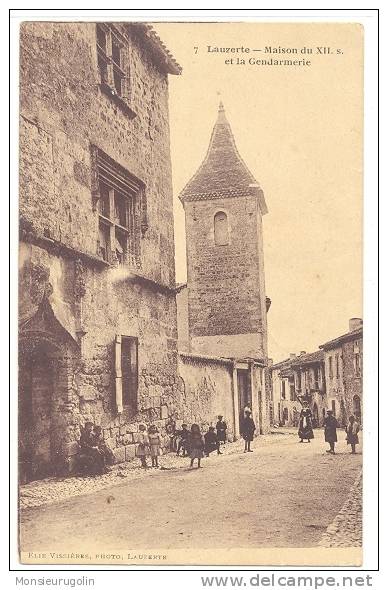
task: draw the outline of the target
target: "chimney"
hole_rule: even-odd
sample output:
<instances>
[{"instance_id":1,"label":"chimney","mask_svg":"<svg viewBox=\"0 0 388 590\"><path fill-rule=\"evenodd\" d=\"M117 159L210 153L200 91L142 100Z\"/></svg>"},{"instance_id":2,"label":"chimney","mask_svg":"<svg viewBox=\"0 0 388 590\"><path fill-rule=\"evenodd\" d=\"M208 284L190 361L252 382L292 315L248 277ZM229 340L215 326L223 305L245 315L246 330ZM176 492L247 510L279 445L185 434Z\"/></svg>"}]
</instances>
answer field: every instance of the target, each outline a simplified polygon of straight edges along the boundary
<instances>
[{"instance_id":1,"label":"chimney","mask_svg":"<svg viewBox=\"0 0 388 590\"><path fill-rule=\"evenodd\" d=\"M296 354L294 353L290 353L289 358L292 360L296 358Z\"/></svg>"},{"instance_id":2,"label":"chimney","mask_svg":"<svg viewBox=\"0 0 388 590\"><path fill-rule=\"evenodd\" d=\"M273 365L273 360L272 358L268 358L267 361L267 366L270 367Z\"/></svg>"},{"instance_id":3,"label":"chimney","mask_svg":"<svg viewBox=\"0 0 388 590\"><path fill-rule=\"evenodd\" d=\"M349 332L351 332L363 326L363 320L360 318L351 318L349 321Z\"/></svg>"},{"instance_id":4,"label":"chimney","mask_svg":"<svg viewBox=\"0 0 388 590\"><path fill-rule=\"evenodd\" d=\"M306 351L301 351L299 356L302 356L306 354Z\"/></svg>"}]
</instances>

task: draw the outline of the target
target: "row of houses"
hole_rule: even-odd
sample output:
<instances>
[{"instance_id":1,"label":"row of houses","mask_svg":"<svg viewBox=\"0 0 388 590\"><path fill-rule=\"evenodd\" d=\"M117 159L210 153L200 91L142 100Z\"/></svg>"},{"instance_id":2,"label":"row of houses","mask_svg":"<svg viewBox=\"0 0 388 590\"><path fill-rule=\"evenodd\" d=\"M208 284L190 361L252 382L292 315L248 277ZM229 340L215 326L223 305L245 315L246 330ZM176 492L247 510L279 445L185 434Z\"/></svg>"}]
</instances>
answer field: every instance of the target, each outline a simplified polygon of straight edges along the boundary
<instances>
[{"instance_id":1,"label":"row of houses","mask_svg":"<svg viewBox=\"0 0 388 590\"><path fill-rule=\"evenodd\" d=\"M319 350L312 353L301 351L298 355L290 354L289 358L272 365L269 370L271 385L271 423L286 426L297 426L302 401L307 401L312 412L315 427L322 426L327 410L331 409L341 426L345 426L350 415L354 415L362 422L362 366L363 344L363 329L362 320L358 318L352 318L349 322L349 331L319 346Z\"/></svg>"}]
</instances>

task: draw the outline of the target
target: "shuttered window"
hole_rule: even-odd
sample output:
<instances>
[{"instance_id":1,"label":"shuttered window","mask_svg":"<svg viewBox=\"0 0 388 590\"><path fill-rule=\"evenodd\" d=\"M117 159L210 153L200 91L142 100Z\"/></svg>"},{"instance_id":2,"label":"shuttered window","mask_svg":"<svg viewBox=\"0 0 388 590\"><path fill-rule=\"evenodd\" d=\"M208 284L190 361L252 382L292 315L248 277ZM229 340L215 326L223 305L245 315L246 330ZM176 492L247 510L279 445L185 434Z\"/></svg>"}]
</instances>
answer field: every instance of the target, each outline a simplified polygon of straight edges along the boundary
<instances>
[{"instance_id":1,"label":"shuttered window","mask_svg":"<svg viewBox=\"0 0 388 590\"><path fill-rule=\"evenodd\" d=\"M138 339L134 337L120 335L116 335L115 342L115 378L116 400L116 409L118 413L123 412L124 407L132 415L136 414L138 410Z\"/></svg>"}]
</instances>

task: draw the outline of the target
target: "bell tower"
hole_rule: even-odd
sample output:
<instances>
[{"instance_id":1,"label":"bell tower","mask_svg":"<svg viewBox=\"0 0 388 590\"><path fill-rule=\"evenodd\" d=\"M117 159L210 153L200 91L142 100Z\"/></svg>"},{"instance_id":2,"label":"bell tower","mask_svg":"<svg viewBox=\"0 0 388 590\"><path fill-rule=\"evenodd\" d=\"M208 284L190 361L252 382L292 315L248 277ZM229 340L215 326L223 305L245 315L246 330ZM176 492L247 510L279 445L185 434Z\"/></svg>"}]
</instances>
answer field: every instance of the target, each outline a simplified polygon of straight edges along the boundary
<instances>
[{"instance_id":1,"label":"bell tower","mask_svg":"<svg viewBox=\"0 0 388 590\"><path fill-rule=\"evenodd\" d=\"M206 157L198 170L184 188L179 197L184 207L186 227L188 310L190 349L192 353L233 358L267 359L267 307L265 291L262 227L262 216L268 212L262 189L245 164L238 152L230 125L226 117L224 106L220 101L217 119L213 129Z\"/></svg>"}]
</instances>

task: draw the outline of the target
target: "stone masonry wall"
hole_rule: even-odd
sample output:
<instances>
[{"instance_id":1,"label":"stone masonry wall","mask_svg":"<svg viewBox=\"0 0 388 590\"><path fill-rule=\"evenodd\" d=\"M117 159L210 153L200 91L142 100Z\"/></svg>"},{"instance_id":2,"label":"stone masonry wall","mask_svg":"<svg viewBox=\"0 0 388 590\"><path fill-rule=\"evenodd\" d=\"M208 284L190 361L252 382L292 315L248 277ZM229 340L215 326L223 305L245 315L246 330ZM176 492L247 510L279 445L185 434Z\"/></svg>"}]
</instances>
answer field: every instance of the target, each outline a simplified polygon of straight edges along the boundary
<instances>
[{"instance_id":1,"label":"stone masonry wall","mask_svg":"<svg viewBox=\"0 0 388 590\"><path fill-rule=\"evenodd\" d=\"M231 363L201 359L197 357L180 353L178 366L180 374L184 383L182 414L179 416L180 420L189 424L196 423L200 425L202 432L206 432L209 425L215 426L218 415L223 415L228 425L228 439L233 440L234 432L233 389Z\"/></svg>"},{"instance_id":2,"label":"stone masonry wall","mask_svg":"<svg viewBox=\"0 0 388 590\"><path fill-rule=\"evenodd\" d=\"M359 396L361 403L361 415L362 413L363 389L362 371L363 355L363 340L362 335L357 339L360 357L360 375L356 375L354 361L354 348L355 340L344 342L342 348L343 364L344 394L345 402L348 416L354 413L355 409L354 402L354 396Z\"/></svg>"},{"instance_id":3,"label":"stone masonry wall","mask_svg":"<svg viewBox=\"0 0 388 590\"><path fill-rule=\"evenodd\" d=\"M167 76L156 67L145 49L132 34L128 36L129 49L130 105L137 116L132 120L107 96L99 89L100 78L97 63L95 23L50 23L28 22L21 25L20 48L20 187L21 191L20 212L23 221L31 223L39 234L49 236L77 249L97 255L98 215L93 209L91 192L93 176L91 153L91 145L96 145L132 174L145 183L149 228L141 242L142 258L142 271L155 280L173 285L175 281L171 170L169 137ZM121 26L122 34L127 35L126 29Z\"/></svg>"},{"instance_id":4,"label":"stone masonry wall","mask_svg":"<svg viewBox=\"0 0 388 590\"><path fill-rule=\"evenodd\" d=\"M263 253L258 242L257 232L259 212L256 197L242 197L189 202L185 202L189 303L189 321L190 335L192 339L226 335L257 334L257 356L264 356L266 349L266 320L263 311L265 304L264 277L261 269ZM230 241L228 245L214 245L214 215L219 211L225 211L228 217ZM240 357L246 356L242 343ZM249 342L250 354L252 348Z\"/></svg>"}]
</instances>

